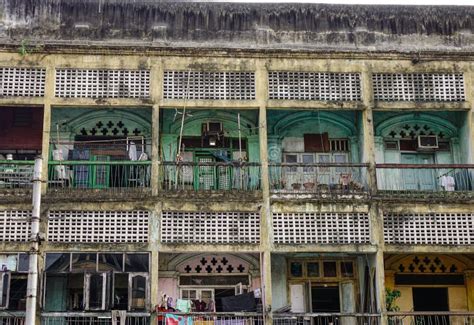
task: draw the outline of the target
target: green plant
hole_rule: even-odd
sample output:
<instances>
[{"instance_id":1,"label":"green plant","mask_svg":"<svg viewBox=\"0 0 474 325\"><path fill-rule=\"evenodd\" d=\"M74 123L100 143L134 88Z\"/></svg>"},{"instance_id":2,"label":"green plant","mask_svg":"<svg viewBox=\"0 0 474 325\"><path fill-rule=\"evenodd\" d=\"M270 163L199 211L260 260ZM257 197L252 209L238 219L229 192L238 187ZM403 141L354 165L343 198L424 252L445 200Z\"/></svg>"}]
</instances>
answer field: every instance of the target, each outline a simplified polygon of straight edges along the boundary
<instances>
[{"instance_id":1,"label":"green plant","mask_svg":"<svg viewBox=\"0 0 474 325\"><path fill-rule=\"evenodd\" d=\"M28 53L28 46L26 40L22 40L19 48L19 54L22 56L26 56Z\"/></svg>"},{"instance_id":2,"label":"green plant","mask_svg":"<svg viewBox=\"0 0 474 325\"><path fill-rule=\"evenodd\" d=\"M396 305L396 300L401 297L401 292L398 290L393 290L389 288L386 288L386 310L390 312L395 312L400 310L400 307Z\"/></svg>"}]
</instances>

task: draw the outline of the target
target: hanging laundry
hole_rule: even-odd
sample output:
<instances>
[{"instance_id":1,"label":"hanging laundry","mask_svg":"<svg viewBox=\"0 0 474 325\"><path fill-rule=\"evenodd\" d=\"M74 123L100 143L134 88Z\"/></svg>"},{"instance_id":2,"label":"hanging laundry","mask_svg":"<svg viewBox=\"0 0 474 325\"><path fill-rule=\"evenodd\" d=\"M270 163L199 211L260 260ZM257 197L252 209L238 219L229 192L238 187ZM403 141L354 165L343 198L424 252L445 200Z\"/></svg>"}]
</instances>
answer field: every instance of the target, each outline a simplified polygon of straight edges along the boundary
<instances>
[{"instance_id":1,"label":"hanging laundry","mask_svg":"<svg viewBox=\"0 0 474 325\"><path fill-rule=\"evenodd\" d=\"M176 309L181 312L185 313L189 313L191 310L191 302L190 300L178 299L177 298L176 305Z\"/></svg>"},{"instance_id":2,"label":"hanging laundry","mask_svg":"<svg viewBox=\"0 0 474 325\"><path fill-rule=\"evenodd\" d=\"M137 161L138 159L137 149L136 145L132 140L129 145L128 153L130 161Z\"/></svg>"},{"instance_id":3,"label":"hanging laundry","mask_svg":"<svg viewBox=\"0 0 474 325\"><path fill-rule=\"evenodd\" d=\"M451 176L447 175L443 175L440 180L440 183L442 187L443 187L445 191L454 191L455 189L455 179Z\"/></svg>"},{"instance_id":4,"label":"hanging laundry","mask_svg":"<svg viewBox=\"0 0 474 325\"><path fill-rule=\"evenodd\" d=\"M206 311L207 303L201 300L193 300L194 307L194 311L198 312L202 312Z\"/></svg>"},{"instance_id":5,"label":"hanging laundry","mask_svg":"<svg viewBox=\"0 0 474 325\"><path fill-rule=\"evenodd\" d=\"M193 321L192 317L188 316L184 316L172 314L165 314L165 324L168 325L193 325Z\"/></svg>"}]
</instances>

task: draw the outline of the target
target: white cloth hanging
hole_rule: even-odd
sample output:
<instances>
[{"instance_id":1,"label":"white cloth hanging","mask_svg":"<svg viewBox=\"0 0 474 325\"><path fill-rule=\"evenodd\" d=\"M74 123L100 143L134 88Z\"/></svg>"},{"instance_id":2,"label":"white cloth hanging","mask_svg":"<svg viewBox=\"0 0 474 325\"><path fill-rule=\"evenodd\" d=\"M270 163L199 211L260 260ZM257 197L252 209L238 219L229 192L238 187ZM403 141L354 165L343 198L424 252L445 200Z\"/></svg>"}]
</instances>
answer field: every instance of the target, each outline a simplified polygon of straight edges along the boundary
<instances>
[{"instance_id":1,"label":"white cloth hanging","mask_svg":"<svg viewBox=\"0 0 474 325\"><path fill-rule=\"evenodd\" d=\"M66 170L66 166L62 165L57 165L54 167L56 175L56 179L63 180L67 180L68 178L67 172ZM58 161L64 161L62 150L58 149L52 151L53 160Z\"/></svg>"},{"instance_id":2,"label":"white cloth hanging","mask_svg":"<svg viewBox=\"0 0 474 325\"><path fill-rule=\"evenodd\" d=\"M128 153L129 157L129 159L133 161L137 161L138 160L137 149L136 145L132 140L129 145Z\"/></svg>"},{"instance_id":3,"label":"white cloth hanging","mask_svg":"<svg viewBox=\"0 0 474 325\"><path fill-rule=\"evenodd\" d=\"M446 191L454 191L455 189L455 179L451 176L447 175L443 175L440 180L441 187L442 186L445 190Z\"/></svg>"}]
</instances>

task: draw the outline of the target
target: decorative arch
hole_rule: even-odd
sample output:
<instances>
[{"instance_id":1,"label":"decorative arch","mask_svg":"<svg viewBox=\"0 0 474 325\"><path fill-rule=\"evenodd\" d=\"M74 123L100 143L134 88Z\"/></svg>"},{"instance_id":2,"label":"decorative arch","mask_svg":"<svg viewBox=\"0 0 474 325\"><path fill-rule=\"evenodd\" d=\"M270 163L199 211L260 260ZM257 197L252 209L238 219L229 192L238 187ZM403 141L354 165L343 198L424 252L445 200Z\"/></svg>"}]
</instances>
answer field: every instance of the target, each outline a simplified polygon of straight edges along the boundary
<instances>
[{"instance_id":1,"label":"decorative arch","mask_svg":"<svg viewBox=\"0 0 474 325\"><path fill-rule=\"evenodd\" d=\"M176 271L183 274L188 273L218 273L226 274L233 273L237 274L242 273L247 273L259 269L259 262L257 258L247 254L238 254L223 253L209 254L210 253L194 254L179 254L168 261L167 267L169 271ZM200 265L201 270L197 272L195 268ZM229 273L229 266L233 267ZM208 266L213 270L209 271ZM188 265L191 270L187 269ZM220 265L220 272L218 269Z\"/></svg>"},{"instance_id":2,"label":"decorative arch","mask_svg":"<svg viewBox=\"0 0 474 325\"><path fill-rule=\"evenodd\" d=\"M226 124L232 124L236 125L237 130L237 114L235 113L224 111L208 111L210 110L200 111L194 110L191 116L186 117L184 123L185 128L190 126L196 123L200 123L204 120L210 120L222 122ZM250 119L246 117L241 115L240 119L242 128L241 129L243 135L248 136L252 134L252 130L256 130L256 123ZM172 122L170 126L170 133L175 134L179 133L181 126L181 119L179 118ZM246 126L250 125L250 129Z\"/></svg>"},{"instance_id":3,"label":"decorative arch","mask_svg":"<svg viewBox=\"0 0 474 325\"><path fill-rule=\"evenodd\" d=\"M87 112L76 117L67 122L67 128L70 133L76 135L106 135L115 136L140 135L151 136L151 121L148 120L137 114L127 111L114 109L112 110L100 110ZM85 130L88 134L83 134ZM104 134L104 130L108 131Z\"/></svg>"},{"instance_id":4,"label":"decorative arch","mask_svg":"<svg viewBox=\"0 0 474 325\"><path fill-rule=\"evenodd\" d=\"M386 269L394 271L398 273L413 273L417 274L424 273L462 273L472 265L472 261L468 257L460 256L455 256L439 254L427 254L419 253L421 254L397 255L393 256L385 261L387 266Z\"/></svg>"},{"instance_id":5,"label":"decorative arch","mask_svg":"<svg viewBox=\"0 0 474 325\"><path fill-rule=\"evenodd\" d=\"M394 138L402 138L405 133L407 137L411 136L413 137L419 135L437 135L443 138L457 137L457 127L453 124L445 119L432 115L421 113L415 113L413 114L407 114L390 118L378 124L375 128L375 135L387 138L391 137Z\"/></svg>"},{"instance_id":6,"label":"decorative arch","mask_svg":"<svg viewBox=\"0 0 474 325\"><path fill-rule=\"evenodd\" d=\"M348 137L356 135L357 131L355 126L353 122L341 116L331 112L316 112L312 111L310 112L297 112L289 114L280 120L273 126L272 130L272 134L281 136L283 138L289 130L293 128L295 124L312 121L318 122L321 121L331 124L338 128L342 129L347 135Z\"/></svg>"}]
</instances>

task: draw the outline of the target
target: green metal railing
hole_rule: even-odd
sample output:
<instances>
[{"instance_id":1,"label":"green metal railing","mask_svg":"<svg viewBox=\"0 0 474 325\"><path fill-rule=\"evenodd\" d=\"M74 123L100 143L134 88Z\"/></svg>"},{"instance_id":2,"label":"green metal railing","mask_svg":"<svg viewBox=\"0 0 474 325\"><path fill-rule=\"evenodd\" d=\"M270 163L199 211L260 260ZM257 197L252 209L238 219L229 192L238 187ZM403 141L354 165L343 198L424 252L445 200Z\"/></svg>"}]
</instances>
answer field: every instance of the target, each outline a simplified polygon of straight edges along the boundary
<instances>
[{"instance_id":1,"label":"green metal railing","mask_svg":"<svg viewBox=\"0 0 474 325\"><path fill-rule=\"evenodd\" d=\"M118 191L137 190L150 188L151 170L151 161L50 161L48 167L48 188L55 190L107 190Z\"/></svg>"},{"instance_id":2,"label":"green metal railing","mask_svg":"<svg viewBox=\"0 0 474 325\"><path fill-rule=\"evenodd\" d=\"M261 167L259 163L247 163L201 162L197 163L191 162L162 162L160 172L160 178L161 188L166 191L179 191L183 190L198 191L229 191L233 190L250 191L259 190L261 187Z\"/></svg>"}]
</instances>

